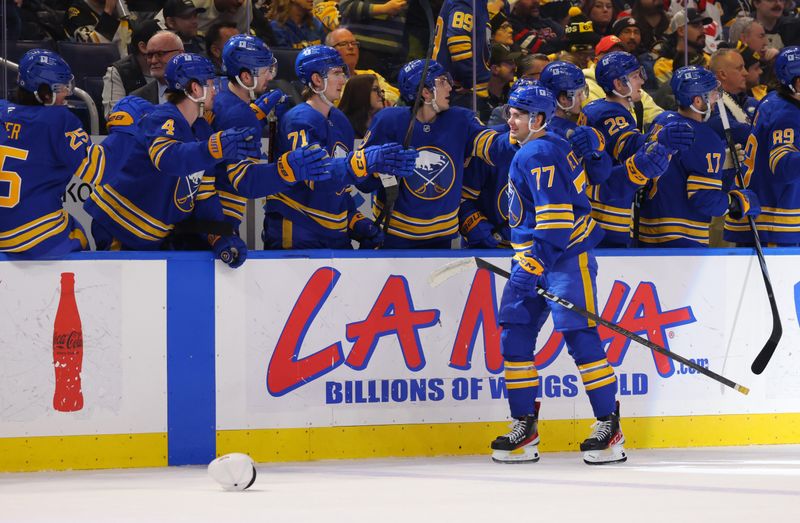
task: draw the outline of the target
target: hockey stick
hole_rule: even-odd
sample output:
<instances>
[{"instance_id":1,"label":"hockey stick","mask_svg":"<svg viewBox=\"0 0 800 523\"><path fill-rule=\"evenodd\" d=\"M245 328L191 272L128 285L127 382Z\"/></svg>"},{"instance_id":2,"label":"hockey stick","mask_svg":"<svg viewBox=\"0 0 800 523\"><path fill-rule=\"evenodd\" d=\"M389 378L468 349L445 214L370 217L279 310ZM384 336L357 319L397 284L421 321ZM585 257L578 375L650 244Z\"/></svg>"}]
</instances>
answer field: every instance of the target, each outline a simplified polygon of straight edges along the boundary
<instances>
[{"instance_id":1,"label":"hockey stick","mask_svg":"<svg viewBox=\"0 0 800 523\"><path fill-rule=\"evenodd\" d=\"M547 291L541 287L536 287L537 294L548 300L556 303L579 314L584 317L606 327L619 334L684 365L708 377L745 395L749 394L749 388L738 384L718 374L656 344L612 322L607 320L596 314L580 307L567 300ZM429 281L433 287L439 285L444 281L452 277L470 267L482 268L506 279L510 278L509 272L481 258L475 257L451 263L433 272L429 277Z\"/></svg>"},{"instance_id":2,"label":"hockey stick","mask_svg":"<svg viewBox=\"0 0 800 523\"><path fill-rule=\"evenodd\" d=\"M417 91L414 103L411 109L410 120L403 139L403 147L408 148L412 138L417 113L423 103L422 94L425 84L433 51L434 21L430 0L419 0L424 12L428 23L430 38L420 81ZM386 200L380 213L376 220L376 225L384 230L384 234L388 231L391 215L396 201L399 196L399 186L396 177L382 174L381 178L384 188Z\"/></svg>"},{"instance_id":3,"label":"hockey stick","mask_svg":"<svg viewBox=\"0 0 800 523\"><path fill-rule=\"evenodd\" d=\"M761 374L765 369L773 355L782 336L782 326L773 289L756 226L754 216L748 216L748 223L753 234L755 248L764 281L773 319L772 331L769 338L754 360L751 366L752 373ZM742 188L746 188L730 127L727 111L721 98L717 102L724 130L728 148L732 157L737 181Z\"/></svg>"}]
</instances>

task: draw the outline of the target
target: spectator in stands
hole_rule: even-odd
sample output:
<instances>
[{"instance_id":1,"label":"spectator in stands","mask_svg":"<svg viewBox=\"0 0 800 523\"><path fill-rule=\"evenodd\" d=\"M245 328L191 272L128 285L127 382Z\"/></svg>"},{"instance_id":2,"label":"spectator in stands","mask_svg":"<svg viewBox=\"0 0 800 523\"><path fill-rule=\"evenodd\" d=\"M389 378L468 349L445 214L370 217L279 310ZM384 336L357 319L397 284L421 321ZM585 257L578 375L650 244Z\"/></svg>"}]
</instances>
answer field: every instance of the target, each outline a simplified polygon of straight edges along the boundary
<instances>
[{"instance_id":1,"label":"spectator in stands","mask_svg":"<svg viewBox=\"0 0 800 523\"><path fill-rule=\"evenodd\" d=\"M235 23L240 33L245 34L249 33L249 27L251 18L252 6L252 0L192 0L196 7L205 9L205 12L199 14L198 19L198 33L202 35L207 33L211 25L217 22L230 22Z\"/></svg>"},{"instance_id":2,"label":"spectator in stands","mask_svg":"<svg viewBox=\"0 0 800 523\"><path fill-rule=\"evenodd\" d=\"M89 43L113 43L117 45L121 57L127 56L131 36L127 18L121 20L117 13L118 0L71 0L64 16L64 30L67 38L74 41Z\"/></svg>"},{"instance_id":3,"label":"spectator in stands","mask_svg":"<svg viewBox=\"0 0 800 523\"><path fill-rule=\"evenodd\" d=\"M709 58L704 52L706 43L704 27L712 22L711 18L703 15L692 7L685 11L681 10L674 14L667 30L669 37L661 49L660 54L654 65L654 73L659 86L669 84L673 71L686 65L695 65L707 67ZM685 59L685 42L688 42L688 64L684 63ZM688 28L688 40L684 35ZM688 26L687 22L687 11L688 13Z\"/></svg>"},{"instance_id":4,"label":"spectator in stands","mask_svg":"<svg viewBox=\"0 0 800 523\"><path fill-rule=\"evenodd\" d=\"M641 30L637 21L633 17L627 16L616 19L611 28L611 33L619 38L624 50L638 57L647 50L642 47L642 41Z\"/></svg>"},{"instance_id":5,"label":"spectator in stands","mask_svg":"<svg viewBox=\"0 0 800 523\"><path fill-rule=\"evenodd\" d=\"M539 0L518 0L513 6L509 18L513 28L515 48L531 54L536 53L550 54L558 51L561 47L565 29L559 24L550 19L540 17L540 5Z\"/></svg>"},{"instance_id":6,"label":"spectator in stands","mask_svg":"<svg viewBox=\"0 0 800 523\"><path fill-rule=\"evenodd\" d=\"M538 80L542 70L550 61L549 57L547 55L538 53L524 55L517 60L517 76L520 78L524 78L532 80Z\"/></svg>"},{"instance_id":7,"label":"spectator in stands","mask_svg":"<svg viewBox=\"0 0 800 523\"><path fill-rule=\"evenodd\" d=\"M186 52L198 54L204 54L203 41L198 35L198 14L205 12L205 9L196 7L191 0L168 0L164 6L163 11L164 20L166 28L177 34L181 39Z\"/></svg>"},{"instance_id":8,"label":"spectator in stands","mask_svg":"<svg viewBox=\"0 0 800 523\"><path fill-rule=\"evenodd\" d=\"M786 4L785 0L752 0L752 4L754 11L753 16L763 27L771 46L777 49L781 49L786 46L795 45L800 44L800 19L784 15Z\"/></svg>"},{"instance_id":9,"label":"spectator in stands","mask_svg":"<svg viewBox=\"0 0 800 523\"><path fill-rule=\"evenodd\" d=\"M253 34L263 40L269 47L275 47L276 43L269 16L269 11L272 0L253 0L253 6L252 19L250 25L250 29ZM206 32L206 36L210 30L210 27Z\"/></svg>"},{"instance_id":10,"label":"spectator in stands","mask_svg":"<svg viewBox=\"0 0 800 523\"><path fill-rule=\"evenodd\" d=\"M587 0L584 7L584 14L592 23L594 31L601 36L611 34L612 23L616 16L616 8L611 0Z\"/></svg>"},{"instance_id":11,"label":"spectator in stands","mask_svg":"<svg viewBox=\"0 0 800 523\"><path fill-rule=\"evenodd\" d=\"M582 69L586 68L595 55L595 47L602 37L595 31L593 22L587 18L579 8L574 7L570 9L570 21L566 28L566 50L569 56L559 56L559 60L565 60L574 64ZM610 2L609 0L597 0L600 2Z\"/></svg>"},{"instance_id":12,"label":"spectator in stands","mask_svg":"<svg viewBox=\"0 0 800 523\"><path fill-rule=\"evenodd\" d=\"M325 36L325 30L321 22L312 15L312 0L273 0L269 12L272 29L277 47L287 47L300 49L314 45L322 44Z\"/></svg>"},{"instance_id":13,"label":"spectator in stands","mask_svg":"<svg viewBox=\"0 0 800 523\"><path fill-rule=\"evenodd\" d=\"M138 96L154 104L164 103L167 99L166 94L167 84L164 76L166 65L170 59L183 51L183 45L181 39L174 33L170 31L159 31L151 37L147 44L145 54L149 69L150 75L153 79L144 86L129 94Z\"/></svg>"},{"instance_id":14,"label":"spectator in stands","mask_svg":"<svg viewBox=\"0 0 800 523\"><path fill-rule=\"evenodd\" d=\"M363 139L374 115L385 106L384 92L379 83L376 76L369 74L363 74L349 79L338 105L339 109L346 115L354 130L357 139Z\"/></svg>"},{"instance_id":15,"label":"spectator in stands","mask_svg":"<svg viewBox=\"0 0 800 523\"><path fill-rule=\"evenodd\" d=\"M620 16L631 16L637 21L641 34L641 45L646 51L651 51L656 44L661 40L669 26L670 22L670 18L665 11L665 4L663 0L634 0L633 5L630 11L621 13Z\"/></svg>"},{"instance_id":16,"label":"spectator in stands","mask_svg":"<svg viewBox=\"0 0 800 523\"><path fill-rule=\"evenodd\" d=\"M764 98L767 93L767 87L762 82L762 76L764 73L764 69L758 54L745 46L738 49L744 61L745 67L747 73L746 77L747 91L748 95L758 101Z\"/></svg>"},{"instance_id":17,"label":"spectator in stands","mask_svg":"<svg viewBox=\"0 0 800 523\"><path fill-rule=\"evenodd\" d=\"M206 51L206 55L214 65L217 76L223 76L222 54L222 50L226 42L233 36L239 33L236 25L230 22L220 22L214 24L210 27L208 32L205 36L204 40Z\"/></svg>"},{"instance_id":18,"label":"spectator in stands","mask_svg":"<svg viewBox=\"0 0 800 523\"><path fill-rule=\"evenodd\" d=\"M341 16L341 24L348 27L360 44L360 52L359 67L363 69L371 69L378 72L390 81L394 81L398 71L405 61L406 55L406 32L407 0L340 0L339 9Z\"/></svg>"},{"instance_id":19,"label":"spectator in stands","mask_svg":"<svg viewBox=\"0 0 800 523\"><path fill-rule=\"evenodd\" d=\"M778 54L779 50L771 46L763 26L757 21L749 17L739 17L733 23L730 28L729 35L729 41L738 47L739 44L743 44L760 55L761 59L769 62L773 61Z\"/></svg>"},{"instance_id":20,"label":"spectator in stands","mask_svg":"<svg viewBox=\"0 0 800 523\"><path fill-rule=\"evenodd\" d=\"M494 44L491 49L490 68L491 75L488 84L488 95L486 107L481 112L479 116L482 121L487 122L493 109L503 105L507 102L510 91L510 87L515 75L516 61L520 56L520 52L511 52L505 46L498 44Z\"/></svg>"},{"instance_id":21,"label":"spectator in stands","mask_svg":"<svg viewBox=\"0 0 800 523\"><path fill-rule=\"evenodd\" d=\"M326 37L325 44L337 50L348 67L351 77L365 74L369 74L376 77L380 87L383 91L387 107L395 105L399 99L399 90L387 82L385 78L375 71L369 70L357 69L360 55L360 44L350 30L344 27L342 27L330 32ZM347 83L344 89L347 90Z\"/></svg>"},{"instance_id":22,"label":"spectator in stands","mask_svg":"<svg viewBox=\"0 0 800 523\"><path fill-rule=\"evenodd\" d=\"M112 64L107 70L103 79L104 83L102 95L103 113L106 118L112 109L121 98L144 86L150 78L148 62L145 55L148 40L159 31L158 23L153 19L139 24L134 32L128 56Z\"/></svg>"},{"instance_id":23,"label":"spectator in stands","mask_svg":"<svg viewBox=\"0 0 800 523\"><path fill-rule=\"evenodd\" d=\"M504 45L510 49L514 42L513 35L513 28L507 16L501 11L493 16L490 21L490 24L492 36L491 40L492 44L497 44Z\"/></svg>"}]
</instances>

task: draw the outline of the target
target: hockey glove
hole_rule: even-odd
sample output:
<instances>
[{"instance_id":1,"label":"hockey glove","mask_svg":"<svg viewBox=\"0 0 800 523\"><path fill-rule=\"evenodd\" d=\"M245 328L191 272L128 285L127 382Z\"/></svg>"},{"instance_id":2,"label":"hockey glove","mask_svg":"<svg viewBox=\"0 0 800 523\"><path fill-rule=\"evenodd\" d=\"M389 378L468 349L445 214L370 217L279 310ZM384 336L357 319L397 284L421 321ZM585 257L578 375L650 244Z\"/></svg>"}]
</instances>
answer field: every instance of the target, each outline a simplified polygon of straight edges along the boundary
<instances>
[{"instance_id":1,"label":"hockey glove","mask_svg":"<svg viewBox=\"0 0 800 523\"><path fill-rule=\"evenodd\" d=\"M278 117L285 113L287 108L287 97L280 89L276 89L262 95L254 102L249 105L256 115L259 121L265 121L274 108L276 117Z\"/></svg>"},{"instance_id":2,"label":"hockey glove","mask_svg":"<svg viewBox=\"0 0 800 523\"><path fill-rule=\"evenodd\" d=\"M592 156L596 158L603 152L605 145L604 139L600 133L592 127L584 126L579 126L574 129L572 133L568 133L568 139L576 155L582 158Z\"/></svg>"},{"instance_id":3,"label":"hockey glove","mask_svg":"<svg viewBox=\"0 0 800 523\"><path fill-rule=\"evenodd\" d=\"M374 249L380 247L383 243L385 238L384 233L378 225L371 220L359 215L362 217L353 223L351 229L351 238L359 242L360 249Z\"/></svg>"},{"instance_id":4,"label":"hockey glove","mask_svg":"<svg viewBox=\"0 0 800 523\"><path fill-rule=\"evenodd\" d=\"M491 224L477 212L476 212L467 219L462 227L462 232L464 236L467 248L481 248L492 249L498 247L498 242L493 233L493 229ZM474 221L470 224L471 219L477 218L478 221Z\"/></svg>"},{"instance_id":5,"label":"hockey glove","mask_svg":"<svg viewBox=\"0 0 800 523\"><path fill-rule=\"evenodd\" d=\"M630 181L638 185L642 185L646 184L648 180L660 176L667 169L670 159L666 149L657 143L652 143L645 149L639 151L625 161L626 168Z\"/></svg>"},{"instance_id":6,"label":"hockey glove","mask_svg":"<svg viewBox=\"0 0 800 523\"><path fill-rule=\"evenodd\" d=\"M539 276L543 273L543 266L535 257L528 255L518 254L513 257L519 262L512 267L509 284L519 295L524 296L528 295L533 296L537 294L536 288Z\"/></svg>"},{"instance_id":7,"label":"hockey glove","mask_svg":"<svg viewBox=\"0 0 800 523\"><path fill-rule=\"evenodd\" d=\"M218 160L222 159L232 162L237 162L247 158L261 158L261 145L259 132L255 128L237 127L218 132L212 135L208 141L208 149L212 157Z\"/></svg>"},{"instance_id":8,"label":"hockey glove","mask_svg":"<svg viewBox=\"0 0 800 523\"><path fill-rule=\"evenodd\" d=\"M125 96L116 103L108 117L107 122L107 126L109 133L120 132L131 135L135 135L137 124L156 107L153 104L137 96Z\"/></svg>"},{"instance_id":9,"label":"hockey glove","mask_svg":"<svg viewBox=\"0 0 800 523\"><path fill-rule=\"evenodd\" d=\"M383 173L401 177L407 177L413 174L417 155L416 149L410 148L406 149L395 143L387 143L387 144L371 146L361 149L350 154L348 163L350 172L358 179L362 179L369 174Z\"/></svg>"},{"instance_id":10,"label":"hockey glove","mask_svg":"<svg viewBox=\"0 0 800 523\"><path fill-rule=\"evenodd\" d=\"M741 219L745 216L758 216L761 212L760 202L755 192L748 189L738 189L729 192L729 205L728 210L731 217L737 220Z\"/></svg>"},{"instance_id":11,"label":"hockey glove","mask_svg":"<svg viewBox=\"0 0 800 523\"><path fill-rule=\"evenodd\" d=\"M671 150L678 151L686 150L690 148L694 141L695 135L694 131L690 125L684 122L674 122L666 125L657 133L657 139L658 143Z\"/></svg>"},{"instance_id":12,"label":"hockey glove","mask_svg":"<svg viewBox=\"0 0 800 523\"><path fill-rule=\"evenodd\" d=\"M331 178L330 167L331 159L325 150L314 144L314 145L298 148L293 151L285 153L279 158L277 164L278 172L282 179L288 183L294 183L300 181L308 181L315 182L327 180Z\"/></svg>"},{"instance_id":13,"label":"hockey glove","mask_svg":"<svg viewBox=\"0 0 800 523\"><path fill-rule=\"evenodd\" d=\"M227 236L208 235L208 240L215 254L215 256L232 268L239 268L246 260L248 251L245 243L242 239L235 235Z\"/></svg>"}]
</instances>

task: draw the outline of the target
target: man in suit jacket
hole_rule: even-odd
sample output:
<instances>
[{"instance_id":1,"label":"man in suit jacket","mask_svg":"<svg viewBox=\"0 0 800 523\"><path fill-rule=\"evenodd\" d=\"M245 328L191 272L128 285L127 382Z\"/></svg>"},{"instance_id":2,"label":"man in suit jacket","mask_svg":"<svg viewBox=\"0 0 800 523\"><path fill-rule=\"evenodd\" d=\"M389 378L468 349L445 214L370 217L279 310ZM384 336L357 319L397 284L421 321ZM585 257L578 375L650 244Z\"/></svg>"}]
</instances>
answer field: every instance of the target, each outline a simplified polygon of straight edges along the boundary
<instances>
[{"instance_id":1,"label":"man in suit jacket","mask_svg":"<svg viewBox=\"0 0 800 523\"><path fill-rule=\"evenodd\" d=\"M169 31L160 31L151 37L147 44L145 55L149 68L150 76L155 79L129 94L141 97L154 104L159 104L166 101L165 93L167 88L166 81L164 77L166 65L172 57L184 51L183 44L179 36Z\"/></svg>"}]
</instances>

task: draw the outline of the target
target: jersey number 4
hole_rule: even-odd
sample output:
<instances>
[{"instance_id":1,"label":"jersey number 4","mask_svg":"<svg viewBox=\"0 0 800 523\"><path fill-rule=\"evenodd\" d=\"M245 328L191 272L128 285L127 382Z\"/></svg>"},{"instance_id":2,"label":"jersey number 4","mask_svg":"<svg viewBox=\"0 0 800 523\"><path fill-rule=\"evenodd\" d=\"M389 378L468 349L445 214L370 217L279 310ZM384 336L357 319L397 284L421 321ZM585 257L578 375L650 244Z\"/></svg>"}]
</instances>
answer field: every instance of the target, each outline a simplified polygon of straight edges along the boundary
<instances>
[{"instance_id":1,"label":"jersey number 4","mask_svg":"<svg viewBox=\"0 0 800 523\"><path fill-rule=\"evenodd\" d=\"M13 208L20 202L22 179L18 172L6 170L5 165L6 159L10 158L25 161L28 156L28 151L21 149L8 146L0 146L0 208ZM7 184L7 194L3 195L3 184Z\"/></svg>"}]
</instances>

